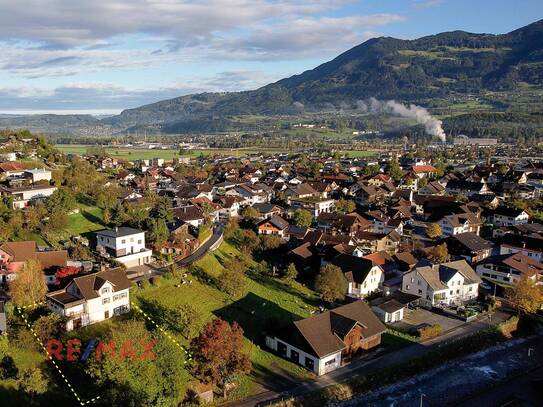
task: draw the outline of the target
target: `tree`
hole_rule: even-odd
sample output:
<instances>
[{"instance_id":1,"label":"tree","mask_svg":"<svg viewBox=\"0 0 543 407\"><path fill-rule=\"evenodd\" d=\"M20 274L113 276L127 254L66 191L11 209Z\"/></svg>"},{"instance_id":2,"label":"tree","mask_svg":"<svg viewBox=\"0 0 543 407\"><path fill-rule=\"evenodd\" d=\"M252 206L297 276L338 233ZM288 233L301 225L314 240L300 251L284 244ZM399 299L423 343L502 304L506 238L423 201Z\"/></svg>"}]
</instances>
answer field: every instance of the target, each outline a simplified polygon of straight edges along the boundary
<instances>
[{"instance_id":1,"label":"tree","mask_svg":"<svg viewBox=\"0 0 543 407\"><path fill-rule=\"evenodd\" d=\"M284 281L287 281L285 282L290 283L294 281L297 277L298 273L294 263L290 263L287 268L283 277Z\"/></svg>"},{"instance_id":2,"label":"tree","mask_svg":"<svg viewBox=\"0 0 543 407\"><path fill-rule=\"evenodd\" d=\"M109 353L105 345L97 358L91 358L87 367L87 372L97 384L105 390L102 397L108 401L108 405L117 406L168 407L177 404L179 395L182 391L182 381L172 379L186 374L183 367L184 352L169 340L164 340L164 336L157 331L149 332L142 320L129 320L118 324L115 329L110 332L108 337L102 339L104 344L114 344L114 354ZM146 352L146 347L151 352Z\"/></svg>"},{"instance_id":3,"label":"tree","mask_svg":"<svg viewBox=\"0 0 543 407\"><path fill-rule=\"evenodd\" d=\"M242 295L245 289L246 281L243 273L233 265L226 265L217 282L217 285L219 289L225 292L229 295L234 297L238 297Z\"/></svg>"},{"instance_id":4,"label":"tree","mask_svg":"<svg viewBox=\"0 0 543 407\"><path fill-rule=\"evenodd\" d=\"M426 230L426 234L429 238L434 239L435 239L441 236L442 234L441 226L439 224L435 223L431 223L427 228Z\"/></svg>"},{"instance_id":5,"label":"tree","mask_svg":"<svg viewBox=\"0 0 543 407\"><path fill-rule=\"evenodd\" d=\"M299 227L307 227L311 226L313 219L313 217L309 211L302 209L297 209L296 211L295 209L292 219L294 224Z\"/></svg>"},{"instance_id":6,"label":"tree","mask_svg":"<svg viewBox=\"0 0 543 407\"><path fill-rule=\"evenodd\" d=\"M33 367L28 369L21 371L17 379L17 388L25 393L28 397L31 405L40 405L35 402L36 396L45 393L48 389L49 385L48 381L45 377L40 369L35 367Z\"/></svg>"},{"instance_id":7,"label":"tree","mask_svg":"<svg viewBox=\"0 0 543 407\"><path fill-rule=\"evenodd\" d=\"M33 231L37 231L42 223L45 217L47 217L48 213L47 209L45 205L41 203L36 203L38 204L28 207L24 215L25 217L25 222L28 229Z\"/></svg>"},{"instance_id":8,"label":"tree","mask_svg":"<svg viewBox=\"0 0 543 407\"><path fill-rule=\"evenodd\" d=\"M540 286L537 286L531 279L524 277L519 280L517 284L506 292L506 297L514 306L520 312L530 314L538 311L543 303L543 291Z\"/></svg>"},{"instance_id":9,"label":"tree","mask_svg":"<svg viewBox=\"0 0 543 407\"><path fill-rule=\"evenodd\" d=\"M227 241L234 237L235 232L239 229L239 225L237 219L233 217L229 217L227 222L223 229L224 237Z\"/></svg>"},{"instance_id":10,"label":"tree","mask_svg":"<svg viewBox=\"0 0 543 407\"><path fill-rule=\"evenodd\" d=\"M244 220L251 222L255 222L255 221L260 215L260 214L257 209L254 208L250 206L247 206L242 212L242 216Z\"/></svg>"},{"instance_id":11,"label":"tree","mask_svg":"<svg viewBox=\"0 0 543 407\"><path fill-rule=\"evenodd\" d=\"M65 328L65 322L63 318L57 314L53 313L44 315L37 319L33 326L34 331L39 338L44 342L51 338L58 338L64 332Z\"/></svg>"},{"instance_id":12,"label":"tree","mask_svg":"<svg viewBox=\"0 0 543 407\"><path fill-rule=\"evenodd\" d=\"M48 198L45 205L50 215L61 213L65 214L75 208L77 203L75 198L73 194L69 189L65 188L59 188Z\"/></svg>"},{"instance_id":13,"label":"tree","mask_svg":"<svg viewBox=\"0 0 543 407\"><path fill-rule=\"evenodd\" d=\"M315 280L315 290L322 295L320 296L324 301L331 302L344 299L347 288L347 281L341 269L337 266L331 264L327 264L321 268L321 269Z\"/></svg>"},{"instance_id":14,"label":"tree","mask_svg":"<svg viewBox=\"0 0 543 407\"><path fill-rule=\"evenodd\" d=\"M231 325L227 322L221 319L215 319L206 325L200 335L191 342L191 350L194 360L194 365L192 371L193 375L201 381L224 387L225 383L235 375L245 374L249 372L251 368L251 363L248 355L243 352L243 329L235 322Z\"/></svg>"},{"instance_id":15,"label":"tree","mask_svg":"<svg viewBox=\"0 0 543 407\"><path fill-rule=\"evenodd\" d=\"M282 239L279 236L275 235L263 235L260 237L261 243L261 247L262 251L267 251L271 250L276 249L282 245L283 243Z\"/></svg>"},{"instance_id":16,"label":"tree","mask_svg":"<svg viewBox=\"0 0 543 407\"><path fill-rule=\"evenodd\" d=\"M193 338L197 333L198 328L201 326L202 319L202 315L199 310L190 304L182 304L174 310L173 319L174 317L175 325L178 327L181 334L187 339Z\"/></svg>"},{"instance_id":17,"label":"tree","mask_svg":"<svg viewBox=\"0 0 543 407\"><path fill-rule=\"evenodd\" d=\"M81 270L81 268L72 266L67 266L65 267L61 267L55 274L56 282L55 280L55 285L59 285L67 278L71 276L79 274Z\"/></svg>"},{"instance_id":18,"label":"tree","mask_svg":"<svg viewBox=\"0 0 543 407\"><path fill-rule=\"evenodd\" d=\"M149 225L148 238L150 243L154 246L156 250L160 250L163 247L169 236L169 231L165 221L163 218L149 218Z\"/></svg>"},{"instance_id":19,"label":"tree","mask_svg":"<svg viewBox=\"0 0 543 407\"><path fill-rule=\"evenodd\" d=\"M356 203L352 200L345 199L341 198L336 203L336 210L340 213L344 214L353 212L356 208Z\"/></svg>"},{"instance_id":20,"label":"tree","mask_svg":"<svg viewBox=\"0 0 543 407\"><path fill-rule=\"evenodd\" d=\"M405 172L401 169L397 160L392 160L390 163L386 172L393 180L398 181L403 177L404 173Z\"/></svg>"},{"instance_id":21,"label":"tree","mask_svg":"<svg viewBox=\"0 0 543 407\"><path fill-rule=\"evenodd\" d=\"M437 245L432 249L431 256L432 260L436 262L437 263L443 263L447 261L449 257L448 249L446 243L441 243L443 244Z\"/></svg>"},{"instance_id":22,"label":"tree","mask_svg":"<svg viewBox=\"0 0 543 407\"><path fill-rule=\"evenodd\" d=\"M36 260L31 259L26 261L21 269L17 274L17 278L9 283L9 289L13 302L18 306L24 306L43 301L44 297L47 292L47 288L43 274L42 268L40 262Z\"/></svg>"}]
</instances>

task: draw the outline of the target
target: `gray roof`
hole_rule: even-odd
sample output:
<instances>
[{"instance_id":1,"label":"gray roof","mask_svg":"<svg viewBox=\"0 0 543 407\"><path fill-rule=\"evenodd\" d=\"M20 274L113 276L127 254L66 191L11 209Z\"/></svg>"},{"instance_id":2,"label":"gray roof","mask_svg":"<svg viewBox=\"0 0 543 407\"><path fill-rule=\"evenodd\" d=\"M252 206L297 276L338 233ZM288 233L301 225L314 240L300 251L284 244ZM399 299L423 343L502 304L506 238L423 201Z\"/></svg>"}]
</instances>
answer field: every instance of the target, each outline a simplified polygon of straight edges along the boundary
<instances>
[{"instance_id":1,"label":"gray roof","mask_svg":"<svg viewBox=\"0 0 543 407\"><path fill-rule=\"evenodd\" d=\"M143 231L136 229L128 227L118 227L120 228L101 230L103 231L97 231L96 234L99 235L115 238L141 233L143 233Z\"/></svg>"}]
</instances>

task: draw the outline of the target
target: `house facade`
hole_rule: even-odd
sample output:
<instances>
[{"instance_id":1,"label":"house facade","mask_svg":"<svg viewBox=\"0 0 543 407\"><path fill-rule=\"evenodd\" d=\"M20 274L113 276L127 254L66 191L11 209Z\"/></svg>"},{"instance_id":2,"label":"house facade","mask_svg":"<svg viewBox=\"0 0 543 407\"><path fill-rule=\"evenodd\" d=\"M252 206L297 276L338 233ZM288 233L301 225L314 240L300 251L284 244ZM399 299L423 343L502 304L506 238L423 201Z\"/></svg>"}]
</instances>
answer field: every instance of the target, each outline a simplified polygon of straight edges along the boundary
<instances>
[{"instance_id":1,"label":"house facade","mask_svg":"<svg viewBox=\"0 0 543 407\"><path fill-rule=\"evenodd\" d=\"M131 284L123 272L111 270L74 278L64 289L51 292L46 295L46 304L51 311L59 315L67 318L66 330L71 330L105 320L118 315L124 314L130 310L130 296L129 289Z\"/></svg>"},{"instance_id":2,"label":"house facade","mask_svg":"<svg viewBox=\"0 0 543 407\"><path fill-rule=\"evenodd\" d=\"M465 260L460 260L456 261L435 265L416 268L408 273L404 274L402 282L402 292L420 296L420 304L429 308L435 306L461 305L476 299L478 295L478 289L481 279L477 273L473 270Z\"/></svg>"},{"instance_id":3,"label":"house facade","mask_svg":"<svg viewBox=\"0 0 543 407\"><path fill-rule=\"evenodd\" d=\"M108 254L124 265L128 268L149 263L153 252L145 247L145 232L136 229L125 227L120 227L113 229L100 231L96 232L96 246L97 250Z\"/></svg>"},{"instance_id":4,"label":"house facade","mask_svg":"<svg viewBox=\"0 0 543 407\"><path fill-rule=\"evenodd\" d=\"M345 359L356 353L371 349L381 344L381 335L385 332L386 328L364 301L356 301L351 303L293 323L287 328L276 334L266 336L266 345L283 357L310 370L318 375L322 375L341 367Z\"/></svg>"}]
</instances>

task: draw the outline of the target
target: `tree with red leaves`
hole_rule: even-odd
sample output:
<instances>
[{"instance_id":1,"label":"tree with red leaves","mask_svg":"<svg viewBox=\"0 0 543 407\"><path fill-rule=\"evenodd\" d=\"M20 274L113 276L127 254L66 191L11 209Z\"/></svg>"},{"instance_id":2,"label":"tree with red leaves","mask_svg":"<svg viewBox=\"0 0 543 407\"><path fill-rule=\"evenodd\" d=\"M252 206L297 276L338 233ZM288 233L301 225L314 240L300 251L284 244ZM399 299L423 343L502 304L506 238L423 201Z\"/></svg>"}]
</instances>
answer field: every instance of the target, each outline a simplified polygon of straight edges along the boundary
<instances>
[{"instance_id":1,"label":"tree with red leaves","mask_svg":"<svg viewBox=\"0 0 543 407\"><path fill-rule=\"evenodd\" d=\"M247 354L243 353L243 329L235 322L231 325L227 322L221 319L215 319L206 325L200 335L192 340L191 345L191 350L194 360L193 375L203 382L221 386L224 390L225 383L235 375L248 373L251 369L251 363Z\"/></svg>"},{"instance_id":2,"label":"tree with red leaves","mask_svg":"<svg viewBox=\"0 0 543 407\"><path fill-rule=\"evenodd\" d=\"M65 279L71 276L78 274L81 270L79 267L67 266L59 269L55 274L56 282L55 280L55 285L60 285L63 281Z\"/></svg>"}]
</instances>

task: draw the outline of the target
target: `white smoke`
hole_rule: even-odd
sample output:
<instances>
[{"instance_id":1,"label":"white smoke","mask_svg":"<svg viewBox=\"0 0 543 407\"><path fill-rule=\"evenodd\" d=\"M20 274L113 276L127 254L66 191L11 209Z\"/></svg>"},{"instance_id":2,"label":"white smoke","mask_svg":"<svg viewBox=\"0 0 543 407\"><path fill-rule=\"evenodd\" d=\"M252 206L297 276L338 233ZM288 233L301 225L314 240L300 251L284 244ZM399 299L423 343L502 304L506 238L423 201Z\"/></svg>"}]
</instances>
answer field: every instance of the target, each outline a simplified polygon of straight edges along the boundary
<instances>
[{"instance_id":1,"label":"white smoke","mask_svg":"<svg viewBox=\"0 0 543 407\"><path fill-rule=\"evenodd\" d=\"M304 104L298 101L295 101L293 104L294 108L296 108L298 110L304 110L305 106Z\"/></svg>"},{"instance_id":2,"label":"white smoke","mask_svg":"<svg viewBox=\"0 0 543 407\"><path fill-rule=\"evenodd\" d=\"M390 114L392 115L415 119L418 123L424 125L425 131L431 135L439 138L442 142L446 142L446 135L442 127L442 121L435 118L424 108L413 104L405 105L392 100L384 101L380 101L372 97L367 102L363 101L357 101L357 107L364 112L368 111L374 114Z\"/></svg>"}]
</instances>

